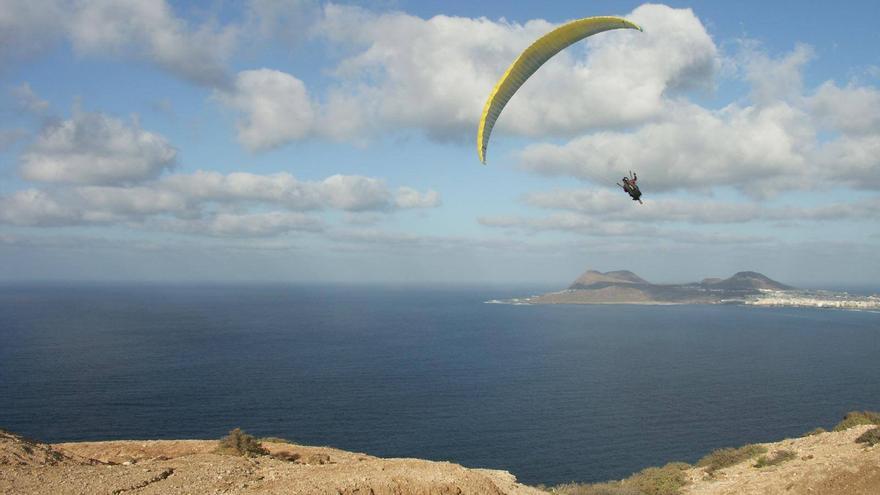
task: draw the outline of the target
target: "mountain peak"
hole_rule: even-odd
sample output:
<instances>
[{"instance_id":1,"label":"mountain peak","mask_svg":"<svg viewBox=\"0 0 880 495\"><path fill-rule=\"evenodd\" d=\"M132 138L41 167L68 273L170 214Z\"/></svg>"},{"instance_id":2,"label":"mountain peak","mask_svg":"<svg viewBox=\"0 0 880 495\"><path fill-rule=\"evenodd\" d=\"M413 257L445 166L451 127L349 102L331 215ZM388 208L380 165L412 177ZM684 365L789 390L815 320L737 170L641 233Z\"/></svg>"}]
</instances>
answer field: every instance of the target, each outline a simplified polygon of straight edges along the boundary
<instances>
[{"instance_id":1,"label":"mountain peak","mask_svg":"<svg viewBox=\"0 0 880 495\"><path fill-rule=\"evenodd\" d=\"M715 279L708 279L703 281L703 285L708 285L715 288L734 290L752 290L756 289L785 290L792 289L792 287L773 280L766 276L760 273L752 271L742 271L736 273L728 279L721 280Z\"/></svg>"},{"instance_id":2,"label":"mountain peak","mask_svg":"<svg viewBox=\"0 0 880 495\"><path fill-rule=\"evenodd\" d=\"M623 270L611 271L603 273L595 270L588 270L575 280L570 288L575 289L588 287L597 284L648 284L648 282L629 270Z\"/></svg>"}]
</instances>

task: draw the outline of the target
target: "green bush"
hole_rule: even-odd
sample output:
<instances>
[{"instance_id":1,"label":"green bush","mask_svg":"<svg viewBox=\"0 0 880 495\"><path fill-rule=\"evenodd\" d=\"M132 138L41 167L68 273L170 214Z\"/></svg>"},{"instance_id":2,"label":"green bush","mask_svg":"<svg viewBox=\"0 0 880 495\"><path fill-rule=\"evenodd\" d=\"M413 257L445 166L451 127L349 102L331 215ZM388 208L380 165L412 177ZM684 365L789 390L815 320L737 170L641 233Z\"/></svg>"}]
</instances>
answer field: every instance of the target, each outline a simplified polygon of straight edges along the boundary
<instances>
[{"instance_id":1,"label":"green bush","mask_svg":"<svg viewBox=\"0 0 880 495\"><path fill-rule=\"evenodd\" d=\"M684 471L691 467L688 463L674 462L666 465L660 468L652 467L643 470L624 481L624 483L633 486L646 495L677 495L682 487L686 485L688 481Z\"/></svg>"},{"instance_id":2,"label":"green bush","mask_svg":"<svg viewBox=\"0 0 880 495\"><path fill-rule=\"evenodd\" d=\"M767 448L756 444L751 444L738 448L727 448L715 450L698 461L697 466L706 468L706 472L710 474L720 469L734 465L752 458L756 456L767 452Z\"/></svg>"},{"instance_id":3,"label":"green bush","mask_svg":"<svg viewBox=\"0 0 880 495\"><path fill-rule=\"evenodd\" d=\"M246 456L248 457L268 454L268 450L262 447L261 443L252 436L246 433L239 428L235 428L229 432L227 436L221 439L219 443L218 452L222 453Z\"/></svg>"},{"instance_id":4,"label":"green bush","mask_svg":"<svg viewBox=\"0 0 880 495\"><path fill-rule=\"evenodd\" d=\"M853 411L846 414L843 420L836 425L833 429L833 431L842 431L855 426L867 424L871 424L880 425L880 413L871 411Z\"/></svg>"},{"instance_id":5,"label":"green bush","mask_svg":"<svg viewBox=\"0 0 880 495\"><path fill-rule=\"evenodd\" d=\"M795 459L797 455L794 451L786 450L778 450L780 451L775 451L773 455L769 457L763 455L759 457L754 467L760 468L777 465L787 461Z\"/></svg>"},{"instance_id":6,"label":"green bush","mask_svg":"<svg viewBox=\"0 0 880 495\"><path fill-rule=\"evenodd\" d=\"M875 445L880 444L880 426L866 431L855 440L858 443L866 443L871 446Z\"/></svg>"},{"instance_id":7,"label":"green bush","mask_svg":"<svg viewBox=\"0 0 880 495\"><path fill-rule=\"evenodd\" d=\"M626 486L619 482L605 482L592 484L586 483L570 483L556 486L550 489L550 493L562 495L644 495L639 489L631 486Z\"/></svg>"},{"instance_id":8,"label":"green bush","mask_svg":"<svg viewBox=\"0 0 880 495\"><path fill-rule=\"evenodd\" d=\"M828 431L821 427L818 427L804 434L804 436L812 436L827 432Z\"/></svg>"},{"instance_id":9,"label":"green bush","mask_svg":"<svg viewBox=\"0 0 880 495\"><path fill-rule=\"evenodd\" d=\"M688 481L684 471L692 467L686 463L674 462L659 468L651 467L634 474L628 478L620 481L597 483L592 484L586 483L570 483L556 486L550 489L551 493L563 495L678 495L681 488L685 486Z\"/></svg>"}]
</instances>

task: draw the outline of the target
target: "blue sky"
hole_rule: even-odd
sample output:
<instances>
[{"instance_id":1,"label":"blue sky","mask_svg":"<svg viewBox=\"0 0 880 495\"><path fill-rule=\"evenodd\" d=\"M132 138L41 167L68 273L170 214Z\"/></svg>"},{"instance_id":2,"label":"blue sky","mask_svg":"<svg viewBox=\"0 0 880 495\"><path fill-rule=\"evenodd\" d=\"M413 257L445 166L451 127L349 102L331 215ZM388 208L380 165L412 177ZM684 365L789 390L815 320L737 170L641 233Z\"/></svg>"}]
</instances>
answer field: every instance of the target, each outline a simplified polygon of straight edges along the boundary
<instances>
[{"instance_id":1,"label":"blue sky","mask_svg":"<svg viewBox=\"0 0 880 495\"><path fill-rule=\"evenodd\" d=\"M0 1L0 280L226 281L565 284L586 269L631 269L650 280L671 283L753 269L794 285L875 285L880 273L880 63L877 2L804 5L800 2L550 2L542 3L385 1L329 4L304 0L255 0L247 2ZM518 53L541 34L570 19L613 13L641 23L646 32L608 31L566 49L533 76L505 109L493 133L487 166L479 165L474 145L477 119L491 87ZM646 204L633 204L613 183L629 169L638 170Z\"/></svg>"}]
</instances>

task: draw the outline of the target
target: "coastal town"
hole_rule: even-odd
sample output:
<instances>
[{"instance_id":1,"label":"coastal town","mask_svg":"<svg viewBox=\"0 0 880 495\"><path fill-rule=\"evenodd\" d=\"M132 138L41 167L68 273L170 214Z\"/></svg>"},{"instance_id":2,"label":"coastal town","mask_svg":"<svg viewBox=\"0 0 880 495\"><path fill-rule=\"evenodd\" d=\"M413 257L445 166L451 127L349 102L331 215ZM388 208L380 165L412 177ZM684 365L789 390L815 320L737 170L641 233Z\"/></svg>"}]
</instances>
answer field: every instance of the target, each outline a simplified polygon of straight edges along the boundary
<instances>
[{"instance_id":1,"label":"coastal town","mask_svg":"<svg viewBox=\"0 0 880 495\"><path fill-rule=\"evenodd\" d=\"M864 296L853 295L845 292L817 291L793 291L765 290L753 298L747 299L744 303L748 305L779 307L802 307L825 308L856 310L880 310L880 295Z\"/></svg>"}]
</instances>

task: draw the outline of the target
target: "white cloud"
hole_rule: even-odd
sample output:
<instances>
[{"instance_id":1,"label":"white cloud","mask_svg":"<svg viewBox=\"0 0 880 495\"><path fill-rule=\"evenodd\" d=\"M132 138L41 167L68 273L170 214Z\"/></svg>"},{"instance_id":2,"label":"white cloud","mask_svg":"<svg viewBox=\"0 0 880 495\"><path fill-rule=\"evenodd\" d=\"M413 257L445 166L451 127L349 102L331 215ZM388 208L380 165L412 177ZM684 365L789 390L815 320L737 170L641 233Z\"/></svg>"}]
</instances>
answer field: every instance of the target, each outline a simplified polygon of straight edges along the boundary
<instances>
[{"instance_id":1,"label":"white cloud","mask_svg":"<svg viewBox=\"0 0 880 495\"><path fill-rule=\"evenodd\" d=\"M391 195L384 181L373 178L358 176L348 176L336 174L327 178L317 186L322 196L328 204L335 208L350 211L373 210L388 208L392 203Z\"/></svg>"},{"instance_id":2,"label":"white cloud","mask_svg":"<svg viewBox=\"0 0 880 495\"><path fill-rule=\"evenodd\" d=\"M78 213L74 211L67 205L59 203L47 193L34 189L19 190L6 197L0 196L0 223L16 225L39 226L61 226L81 223Z\"/></svg>"},{"instance_id":3,"label":"white cloud","mask_svg":"<svg viewBox=\"0 0 880 495\"><path fill-rule=\"evenodd\" d=\"M875 133L861 136L843 136L822 146L816 158L823 166L825 176L835 182L859 189L869 189L876 190L880 189L880 134Z\"/></svg>"},{"instance_id":4,"label":"white cloud","mask_svg":"<svg viewBox=\"0 0 880 495\"><path fill-rule=\"evenodd\" d=\"M69 40L77 52L84 55L104 56L110 54L132 56L146 60L185 80L214 87L225 87L229 81L224 64L235 48L240 28L236 25L219 26L209 20L193 27L177 16L165 0L43 0L36 2L25 0L0 0L0 69L6 60L13 60L37 54L65 39Z\"/></svg>"},{"instance_id":5,"label":"white cloud","mask_svg":"<svg viewBox=\"0 0 880 495\"><path fill-rule=\"evenodd\" d=\"M44 129L36 141L22 157L21 172L25 179L37 181L88 184L114 184L138 182L156 177L164 170L172 168L175 162L176 151L164 137L141 129L137 122L126 123L118 119L99 113L75 112L74 118L50 125Z\"/></svg>"},{"instance_id":6,"label":"white cloud","mask_svg":"<svg viewBox=\"0 0 880 495\"><path fill-rule=\"evenodd\" d=\"M140 221L152 215L171 213L187 216L191 207L184 198L166 192L144 187L101 187L89 186L47 191L29 189L17 191L5 197L0 196L0 224L47 227L93 224L110 224L135 221Z\"/></svg>"},{"instance_id":7,"label":"white cloud","mask_svg":"<svg viewBox=\"0 0 880 495\"><path fill-rule=\"evenodd\" d=\"M320 195L315 190L288 173L261 175L242 172L227 174L211 171L200 170L190 174L175 174L163 178L160 187L173 191L198 201L235 202L249 201L282 204L289 208L297 210L316 209L321 207Z\"/></svg>"},{"instance_id":8,"label":"white cloud","mask_svg":"<svg viewBox=\"0 0 880 495\"><path fill-rule=\"evenodd\" d=\"M396 206L384 180L363 176L333 175L321 181L302 181L287 173L261 175L239 172L226 175L215 172L199 171L193 174L179 174L166 177L161 182L161 186L199 200L224 202L244 201L272 203L296 210L305 210L329 208L350 211L379 210L390 210Z\"/></svg>"},{"instance_id":9,"label":"white cloud","mask_svg":"<svg viewBox=\"0 0 880 495\"><path fill-rule=\"evenodd\" d=\"M814 165L806 158L814 145L814 131L805 112L783 103L762 107L740 107L733 105L718 111L711 111L695 105L681 103L670 107L662 121L648 124L632 132L600 132L575 139L563 145L541 144L529 146L521 154L522 166L528 170L549 175L568 175L606 185L611 183L628 170L636 170L651 189L657 191L681 188L706 189L718 186L736 186L752 194L761 195L780 187L800 186L807 173Z\"/></svg>"},{"instance_id":10,"label":"white cloud","mask_svg":"<svg viewBox=\"0 0 880 495\"><path fill-rule=\"evenodd\" d=\"M227 76L224 64L235 45L238 30L234 25L219 29L208 22L194 28L175 15L165 0L142 1L134 0L87 0L76 4L69 21L70 38L77 52L86 54L129 53L146 59L175 75L198 84L223 87L227 85Z\"/></svg>"},{"instance_id":11,"label":"white cloud","mask_svg":"<svg viewBox=\"0 0 880 495\"><path fill-rule=\"evenodd\" d=\"M433 208L438 206L442 203L438 192L432 190L422 193L414 189L407 187L402 187L398 189L395 202L398 207L403 208Z\"/></svg>"},{"instance_id":12,"label":"white cloud","mask_svg":"<svg viewBox=\"0 0 880 495\"><path fill-rule=\"evenodd\" d=\"M745 72L745 78L751 86L751 100L757 104L773 104L786 101L796 100L802 97L803 92L802 71L804 66L813 56L813 50L807 45L797 45L794 50L781 58L772 58L752 45L747 43L739 61Z\"/></svg>"},{"instance_id":13,"label":"white cloud","mask_svg":"<svg viewBox=\"0 0 880 495\"><path fill-rule=\"evenodd\" d=\"M866 134L880 134L880 90L874 87L851 85L841 88L833 82L829 81L821 85L814 95L809 100L809 107L822 124L828 128L851 134L861 135Z\"/></svg>"},{"instance_id":14,"label":"white cloud","mask_svg":"<svg viewBox=\"0 0 880 495\"><path fill-rule=\"evenodd\" d=\"M15 99L15 104L17 108L28 113L41 114L48 110L49 106L48 101L41 99L33 90L28 83L23 83L19 86L13 87L10 91L11 96Z\"/></svg>"},{"instance_id":15,"label":"white cloud","mask_svg":"<svg viewBox=\"0 0 880 495\"><path fill-rule=\"evenodd\" d=\"M408 187L399 188L395 197L384 180L370 177L335 175L319 181L302 181L287 173L264 175L237 172L225 175L217 172L198 171L192 174L174 174L133 186L79 186L57 187L47 191L29 189L0 197L0 224L47 227L73 225L98 224L102 225L123 224L130 227L214 236L235 236L248 237L277 235L292 231L317 231L322 229L320 220L302 212L320 210L340 210L352 215L386 215L403 208L428 208L440 205L439 195L434 190L423 193Z\"/></svg>"},{"instance_id":16,"label":"white cloud","mask_svg":"<svg viewBox=\"0 0 880 495\"><path fill-rule=\"evenodd\" d=\"M880 188L880 140L880 91L873 87L850 84L842 88L829 80L811 94L803 87L802 70L812 56L811 48L800 45L788 53L774 59L746 42L746 48L735 59L751 89L749 101L733 103L721 109L713 110L679 99L667 99L661 116L632 130L599 132L575 138L564 144L536 144L527 147L520 155L523 168L542 174L570 176L608 186L629 169L636 170L653 191L680 189L704 191L723 186L732 186L753 196L763 197L784 191L823 188L836 185L863 188Z\"/></svg>"},{"instance_id":17,"label":"white cloud","mask_svg":"<svg viewBox=\"0 0 880 495\"><path fill-rule=\"evenodd\" d=\"M375 15L354 7L332 5L325 7L325 19L319 30L326 38L360 47L361 51L341 62L336 73L350 85L339 90L359 93L373 119L390 127L417 127L440 139L471 133L490 89L506 68L529 43L555 26L537 19L523 25L457 17L437 16L427 19L399 13ZM645 33L620 31L598 35L590 41L588 57L578 56L578 47L562 52L538 72L511 102L498 124L501 130L531 135L566 133L603 126L629 124L651 118L662 109L662 95L669 89L709 84L718 61L715 45L691 10L678 10L658 5L644 5L627 17L652 27Z\"/></svg>"},{"instance_id":18,"label":"white cloud","mask_svg":"<svg viewBox=\"0 0 880 495\"><path fill-rule=\"evenodd\" d=\"M91 219L102 218L107 221L142 218L152 215L168 213L185 216L194 214L195 202L190 198L172 191L151 185L143 185L134 187L118 187L96 186L78 187L58 192L68 205L76 205L87 213L86 217Z\"/></svg>"},{"instance_id":19,"label":"white cloud","mask_svg":"<svg viewBox=\"0 0 880 495\"><path fill-rule=\"evenodd\" d=\"M540 19L522 24L440 15L427 19L399 12L376 14L355 6L326 5L314 30L316 37L351 52L332 71L337 81L319 96L313 96L295 76L267 69L239 72L234 90L218 94L220 101L240 112L239 139L252 150L262 150L314 136L357 141L388 131L418 128L436 140L458 139L472 134L486 98L497 79L524 48L556 26ZM539 136L567 134L600 127L631 125L653 119L663 111L666 92L695 87L710 87L720 60L715 45L692 10L645 4L628 17L651 27L645 33L622 31L600 34L586 43L563 51L538 72L517 94L499 121L499 132Z\"/></svg>"},{"instance_id":20,"label":"white cloud","mask_svg":"<svg viewBox=\"0 0 880 495\"><path fill-rule=\"evenodd\" d=\"M281 71L266 69L242 71L237 76L232 89L228 91L219 91L215 93L216 98L224 104L238 111L241 115L238 124L238 137L243 144L253 150L266 150L308 137L312 132L315 125L315 110L305 85L298 79Z\"/></svg>"}]
</instances>

